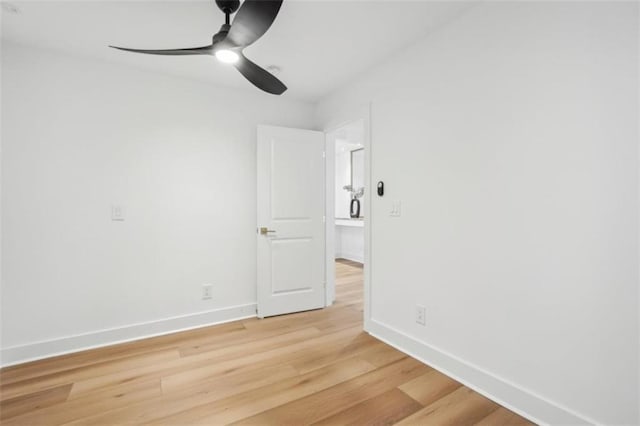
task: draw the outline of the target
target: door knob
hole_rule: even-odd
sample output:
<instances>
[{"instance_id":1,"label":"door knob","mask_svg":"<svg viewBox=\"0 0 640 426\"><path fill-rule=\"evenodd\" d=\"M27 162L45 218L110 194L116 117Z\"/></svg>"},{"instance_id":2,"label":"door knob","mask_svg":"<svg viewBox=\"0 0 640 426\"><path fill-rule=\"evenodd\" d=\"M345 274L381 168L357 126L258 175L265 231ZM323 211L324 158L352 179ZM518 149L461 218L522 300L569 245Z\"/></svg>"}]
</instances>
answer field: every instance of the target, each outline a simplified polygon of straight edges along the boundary
<instances>
[{"instance_id":1,"label":"door knob","mask_svg":"<svg viewBox=\"0 0 640 426\"><path fill-rule=\"evenodd\" d=\"M270 230L266 227L260 227L259 230L260 234L263 235L267 235L269 233L273 233L277 232L274 230Z\"/></svg>"}]
</instances>

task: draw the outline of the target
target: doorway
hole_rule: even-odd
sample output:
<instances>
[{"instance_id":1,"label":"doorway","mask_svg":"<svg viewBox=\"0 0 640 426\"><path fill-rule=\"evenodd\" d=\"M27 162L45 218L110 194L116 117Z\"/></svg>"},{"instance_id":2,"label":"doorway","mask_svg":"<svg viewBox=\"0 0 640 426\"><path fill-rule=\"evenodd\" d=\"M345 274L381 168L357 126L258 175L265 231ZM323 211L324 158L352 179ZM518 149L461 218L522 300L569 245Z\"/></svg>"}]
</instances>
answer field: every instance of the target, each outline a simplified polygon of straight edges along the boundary
<instances>
[{"instance_id":1,"label":"doorway","mask_svg":"<svg viewBox=\"0 0 640 426\"><path fill-rule=\"evenodd\" d=\"M257 159L258 192L257 199L257 314L259 318L322 308L338 303L360 312L367 331L370 315L369 303L370 257L370 211L369 122L369 114L363 114L365 118L352 121L325 132L269 126L258 126Z\"/></svg>"},{"instance_id":2,"label":"doorway","mask_svg":"<svg viewBox=\"0 0 640 426\"><path fill-rule=\"evenodd\" d=\"M368 204L365 170L366 146L366 131L365 120L361 119L344 124L328 132L326 140L327 169L326 173L327 181L326 197L327 211L327 275L328 290L327 301L338 306L349 306L364 311L365 224Z\"/></svg>"}]
</instances>

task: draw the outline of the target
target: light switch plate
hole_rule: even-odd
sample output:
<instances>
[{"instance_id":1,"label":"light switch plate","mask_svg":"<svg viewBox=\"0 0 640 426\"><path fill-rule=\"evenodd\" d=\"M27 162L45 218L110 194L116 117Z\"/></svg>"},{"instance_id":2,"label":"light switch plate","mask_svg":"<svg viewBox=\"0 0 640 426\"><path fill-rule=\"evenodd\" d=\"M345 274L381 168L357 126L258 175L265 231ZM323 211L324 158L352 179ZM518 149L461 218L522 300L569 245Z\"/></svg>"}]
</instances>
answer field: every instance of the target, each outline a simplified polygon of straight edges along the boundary
<instances>
[{"instance_id":1,"label":"light switch plate","mask_svg":"<svg viewBox=\"0 0 640 426\"><path fill-rule=\"evenodd\" d=\"M390 212L390 216L393 217L397 217L401 216L401 201L395 199L392 203Z\"/></svg>"},{"instance_id":2,"label":"light switch plate","mask_svg":"<svg viewBox=\"0 0 640 426\"><path fill-rule=\"evenodd\" d=\"M111 208L111 220L114 221L124 221L124 209L122 205L112 205Z\"/></svg>"}]
</instances>

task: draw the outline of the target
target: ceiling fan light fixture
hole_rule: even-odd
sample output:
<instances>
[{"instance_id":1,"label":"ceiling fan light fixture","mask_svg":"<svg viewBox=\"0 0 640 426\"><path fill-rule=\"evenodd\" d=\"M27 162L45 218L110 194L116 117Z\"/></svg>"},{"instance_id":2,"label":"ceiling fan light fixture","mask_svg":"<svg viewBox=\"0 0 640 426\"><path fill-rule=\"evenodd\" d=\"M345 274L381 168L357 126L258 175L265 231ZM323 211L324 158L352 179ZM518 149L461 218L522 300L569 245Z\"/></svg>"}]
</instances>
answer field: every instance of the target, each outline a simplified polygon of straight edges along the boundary
<instances>
[{"instance_id":1,"label":"ceiling fan light fixture","mask_svg":"<svg viewBox=\"0 0 640 426\"><path fill-rule=\"evenodd\" d=\"M218 60L224 63L230 63L228 64L236 63L239 59L239 55L235 52L231 50L224 49L220 49L215 52L215 55Z\"/></svg>"},{"instance_id":2,"label":"ceiling fan light fixture","mask_svg":"<svg viewBox=\"0 0 640 426\"><path fill-rule=\"evenodd\" d=\"M257 88L269 94L280 95L288 89L278 78L243 55L243 50L259 39L271 26L279 12L283 0L244 0L241 4L239 0L216 0L216 4L225 13L225 22L217 33L212 36L210 44L205 46L173 49L138 49L115 46L108 46L122 51L144 54L176 56L191 55L214 55L222 63L233 64L237 71ZM232 22L230 23L229 15L237 10Z\"/></svg>"}]
</instances>

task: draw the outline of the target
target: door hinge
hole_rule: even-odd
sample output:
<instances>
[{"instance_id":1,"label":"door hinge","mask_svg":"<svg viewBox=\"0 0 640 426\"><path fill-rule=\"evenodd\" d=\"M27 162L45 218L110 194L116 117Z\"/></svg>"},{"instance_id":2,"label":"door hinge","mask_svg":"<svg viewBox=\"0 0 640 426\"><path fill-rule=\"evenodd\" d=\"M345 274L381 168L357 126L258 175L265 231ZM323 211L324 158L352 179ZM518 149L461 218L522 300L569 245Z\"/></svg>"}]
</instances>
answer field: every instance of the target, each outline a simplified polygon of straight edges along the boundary
<instances>
[{"instance_id":1,"label":"door hinge","mask_svg":"<svg viewBox=\"0 0 640 426\"><path fill-rule=\"evenodd\" d=\"M324 150L322 153L322 158L326 158L326 153Z\"/></svg>"}]
</instances>

